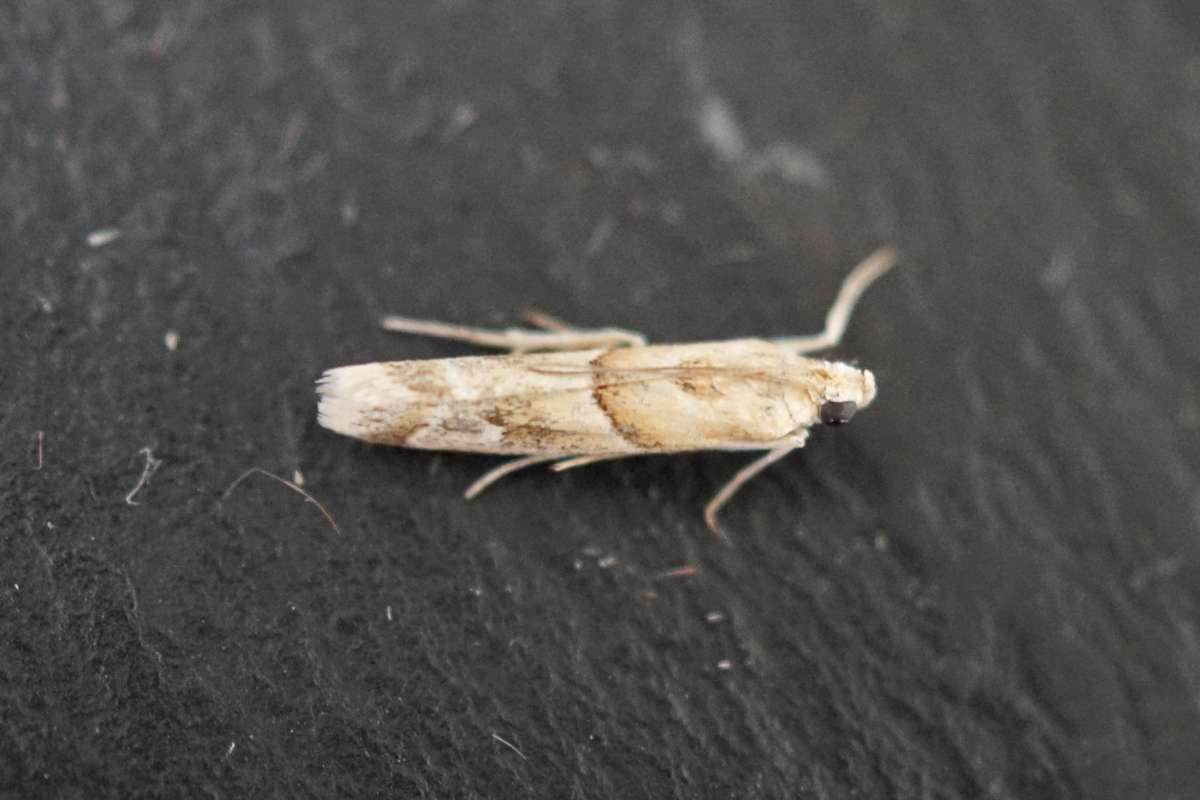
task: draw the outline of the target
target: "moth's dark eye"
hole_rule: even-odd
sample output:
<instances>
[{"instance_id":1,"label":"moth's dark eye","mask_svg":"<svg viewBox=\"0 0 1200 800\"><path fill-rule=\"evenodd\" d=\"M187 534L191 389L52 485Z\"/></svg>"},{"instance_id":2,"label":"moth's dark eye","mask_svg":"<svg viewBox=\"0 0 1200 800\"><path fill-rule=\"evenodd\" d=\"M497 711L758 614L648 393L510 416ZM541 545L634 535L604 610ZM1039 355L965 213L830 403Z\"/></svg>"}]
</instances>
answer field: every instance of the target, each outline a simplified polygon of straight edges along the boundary
<instances>
[{"instance_id":1,"label":"moth's dark eye","mask_svg":"<svg viewBox=\"0 0 1200 800\"><path fill-rule=\"evenodd\" d=\"M827 425L840 425L848 422L853 416L857 409L857 404L852 401L827 401L821 405L819 411L820 421Z\"/></svg>"}]
</instances>

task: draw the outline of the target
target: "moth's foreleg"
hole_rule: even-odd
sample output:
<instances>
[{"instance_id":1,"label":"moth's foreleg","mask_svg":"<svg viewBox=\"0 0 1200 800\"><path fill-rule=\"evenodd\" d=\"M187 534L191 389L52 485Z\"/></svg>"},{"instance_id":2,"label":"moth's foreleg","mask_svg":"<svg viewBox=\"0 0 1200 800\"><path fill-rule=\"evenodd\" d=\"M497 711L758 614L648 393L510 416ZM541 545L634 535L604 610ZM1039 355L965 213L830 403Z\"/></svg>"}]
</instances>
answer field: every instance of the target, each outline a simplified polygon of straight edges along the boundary
<instances>
[{"instance_id":1,"label":"moth's foreleg","mask_svg":"<svg viewBox=\"0 0 1200 800\"><path fill-rule=\"evenodd\" d=\"M855 305L869 286L894 266L898 256L896 249L885 247L874 252L855 267L844 280L836 298L826 315L825 328L818 334L806 336L774 339L773 342L801 354L812 352L837 346L841 341Z\"/></svg>"},{"instance_id":2,"label":"moth's foreleg","mask_svg":"<svg viewBox=\"0 0 1200 800\"><path fill-rule=\"evenodd\" d=\"M641 334L617 328L584 329L570 327L547 315L536 315L532 321L544 330L530 330L519 328L489 329L397 316L387 316L381 320L381 325L387 330L461 341L483 347L503 349L516 353L540 351L563 351L645 345L645 339Z\"/></svg>"},{"instance_id":3,"label":"moth's foreleg","mask_svg":"<svg viewBox=\"0 0 1200 800\"><path fill-rule=\"evenodd\" d=\"M558 460L563 456L557 455L530 455L510 460L484 474L467 488L464 493L464 499L471 500L487 488L502 478L512 473L543 462Z\"/></svg>"},{"instance_id":4,"label":"moth's foreleg","mask_svg":"<svg viewBox=\"0 0 1200 800\"><path fill-rule=\"evenodd\" d=\"M740 470L717 492L704 508L704 518L710 530L728 541L727 537L717 522L716 514L743 486L769 466L802 446L802 442L790 442L769 451Z\"/></svg>"}]
</instances>

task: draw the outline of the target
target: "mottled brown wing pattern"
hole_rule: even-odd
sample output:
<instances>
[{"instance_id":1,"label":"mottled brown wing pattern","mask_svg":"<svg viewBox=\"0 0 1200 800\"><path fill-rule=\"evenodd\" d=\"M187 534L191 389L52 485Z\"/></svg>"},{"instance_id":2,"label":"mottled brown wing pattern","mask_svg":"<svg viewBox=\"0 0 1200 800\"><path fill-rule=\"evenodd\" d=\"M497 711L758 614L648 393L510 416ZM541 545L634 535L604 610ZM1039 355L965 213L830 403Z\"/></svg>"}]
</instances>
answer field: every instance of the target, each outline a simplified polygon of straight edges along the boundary
<instances>
[{"instance_id":1,"label":"mottled brown wing pattern","mask_svg":"<svg viewBox=\"0 0 1200 800\"><path fill-rule=\"evenodd\" d=\"M698 351L695 345L663 346L618 350L397 362L331 369L322 385L322 424L369 441L403 446L496 453L614 454L764 446L796 429L806 420L802 389L788 377L786 361L767 343L731 343Z\"/></svg>"}]
</instances>

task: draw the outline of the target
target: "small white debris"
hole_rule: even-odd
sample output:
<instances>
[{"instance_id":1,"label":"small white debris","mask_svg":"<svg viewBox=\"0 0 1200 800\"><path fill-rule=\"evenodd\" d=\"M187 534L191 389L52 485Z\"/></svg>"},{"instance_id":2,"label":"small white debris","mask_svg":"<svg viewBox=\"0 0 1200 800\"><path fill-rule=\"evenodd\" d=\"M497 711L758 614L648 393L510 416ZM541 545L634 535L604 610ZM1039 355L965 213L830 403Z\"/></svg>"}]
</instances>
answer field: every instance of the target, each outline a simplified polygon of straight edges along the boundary
<instances>
[{"instance_id":1,"label":"small white debris","mask_svg":"<svg viewBox=\"0 0 1200 800\"><path fill-rule=\"evenodd\" d=\"M86 237L86 242L89 247L96 248L100 248L112 243L121 237L122 231L117 228L103 228L88 233Z\"/></svg>"},{"instance_id":2,"label":"small white debris","mask_svg":"<svg viewBox=\"0 0 1200 800\"><path fill-rule=\"evenodd\" d=\"M752 159L750 165L751 174L773 173L789 183L807 186L816 189L827 189L831 182L829 170L813 152L799 145L785 141L778 141L769 145Z\"/></svg>"},{"instance_id":3,"label":"small white debris","mask_svg":"<svg viewBox=\"0 0 1200 800\"><path fill-rule=\"evenodd\" d=\"M163 340L166 347L170 352L174 352L178 349L180 338L178 333L173 330L167 330L164 335Z\"/></svg>"},{"instance_id":4,"label":"small white debris","mask_svg":"<svg viewBox=\"0 0 1200 800\"><path fill-rule=\"evenodd\" d=\"M445 128L443 136L446 141L452 139L476 123L479 117L478 111L474 105L468 103L464 103L457 106L453 111Z\"/></svg>"},{"instance_id":5,"label":"small white debris","mask_svg":"<svg viewBox=\"0 0 1200 800\"><path fill-rule=\"evenodd\" d=\"M728 162L738 161L745 157L747 149L744 136L731 107L721 96L715 93L711 93L703 98L698 111L698 123L701 135L720 160Z\"/></svg>"}]
</instances>

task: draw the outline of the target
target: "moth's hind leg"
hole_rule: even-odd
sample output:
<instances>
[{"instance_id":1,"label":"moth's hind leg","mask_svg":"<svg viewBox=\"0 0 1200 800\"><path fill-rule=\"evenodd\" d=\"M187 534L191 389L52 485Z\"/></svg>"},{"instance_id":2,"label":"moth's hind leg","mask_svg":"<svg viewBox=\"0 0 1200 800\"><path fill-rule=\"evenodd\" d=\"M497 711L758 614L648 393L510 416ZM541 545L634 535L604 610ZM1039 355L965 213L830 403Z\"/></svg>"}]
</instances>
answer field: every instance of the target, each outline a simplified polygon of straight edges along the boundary
<instances>
[{"instance_id":1,"label":"moth's hind leg","mask_svg":"<svg viewBox=\"0 0 1200 800\"><path fill-rule=\"evenodd\" d=\"M531 455L512 459L489 471L472 483L464 492L464 499L469 500L474 498L487 488L505 476L537 464L562 459L561 455Z\"/></svg>"},{"instance_id":2,"label":"moth's hind leg","mask_svg":"<svg viewBox=\"0 0 1200 800\"><path fill-rule=\"evenodd\" d=\"M836 298L826 315L825 327L820 333L807 336L772 339L773 342L801 354L836 347L841 341L855 305L870 285L892 268L898 257L896 250L888 247L877 250L857 265L844 280Z\"/></svg>"},{"instance_id":3,"label":"moth's hind leg","mask_svg":"<svg viewBox=\"0 0 1200 800\"><path fill-rule=\"evenodd\" d=\"M387 330L461 341L479 346L508 350L514 353L541 351L560 351L644 345L646 340L641 334L617 328L584 329L570 326L548 315L530 311L525 317L529 322L543 330L531 330L519 328L491 329L409 318L401 316L387 316L381 320L381 325Z\"/></svg>"},{"instance_id":4,"label":"moth's hind leg","mask_svg":"<svg viewBox=\"0 0 1200 800\"><path fill-rule=\"evenodd\" d=\"M556 472L560 472L584 466L603 461L625 458L644 454L636 453L617 453L615 454L608 454L577 456L563 459L551 465L551 469Z\"/></svg>"},{"instance_id":5,"label":"moth's hind leg","mask_svg":"<svg viewBox=\"0 0 1200 800\"><path fill-rule=\"evenodd\" d=\"M634 453L573 456L565 457L561 455L530 455L512 459L489 471L470 485L464 492L465 499L470 500L477 496L484 490L505 476L537 464L554 461L550 468L557 472L582 466L600 461L625 457L638 454Z\"/></svg>"}]
</instances>

